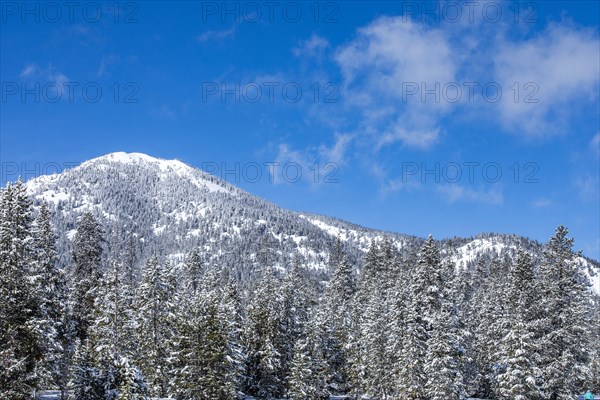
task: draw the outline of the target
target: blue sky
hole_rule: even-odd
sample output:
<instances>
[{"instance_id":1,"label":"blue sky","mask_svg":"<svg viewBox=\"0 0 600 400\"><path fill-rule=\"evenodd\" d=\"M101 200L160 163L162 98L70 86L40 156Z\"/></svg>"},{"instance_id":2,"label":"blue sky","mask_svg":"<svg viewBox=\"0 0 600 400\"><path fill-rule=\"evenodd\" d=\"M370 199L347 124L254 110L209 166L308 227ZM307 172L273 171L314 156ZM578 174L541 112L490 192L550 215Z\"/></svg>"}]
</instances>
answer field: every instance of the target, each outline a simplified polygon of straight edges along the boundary
<instances>
[{"instance_id":1,"label":"blue sky","mask_svg":"<svg viewBox=\"0 0 600 400\"><path fill-rule=\"evenodd\" d=\"M600 260L600 200L599 5L598 1L478 2L381 1L259 2L2 2L0 30L2 96L0 126L0 153L3 183L21 174L30 177L115 151L136 151L163 158L175 158L210 171L255 194L287 208L330 215L370 227L423 236L431 233L437 238L474 235L481 232L516 233L545 242L559 223L568 226L578 249Z\"/></svg>"}]
</instances>

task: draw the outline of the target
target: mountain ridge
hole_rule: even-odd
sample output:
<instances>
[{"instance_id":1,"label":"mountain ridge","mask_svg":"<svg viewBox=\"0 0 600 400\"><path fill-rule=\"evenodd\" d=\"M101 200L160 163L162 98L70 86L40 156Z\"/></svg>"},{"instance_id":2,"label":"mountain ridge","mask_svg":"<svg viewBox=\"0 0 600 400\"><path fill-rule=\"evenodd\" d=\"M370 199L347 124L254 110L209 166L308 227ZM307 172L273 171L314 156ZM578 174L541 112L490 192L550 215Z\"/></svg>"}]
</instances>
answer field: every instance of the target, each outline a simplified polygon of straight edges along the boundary
<instances>
[{"instance_id":1,"label":"mountain ridge","mask_svg":"<svg viewBox=\"0 0 600 400\"><path fill-rule=\"evenodd\" d=\"M176 263L183 263L186 254L195 248L200 248L206 263L241 264L239 274L251 274L264 236L268 233L274 266L284 269L293 259L298 258L307 267L327 273L328 249L338 236L342 241L351 261L360 263L371 242L389 238L397 251L401 254L417 249L425 239L410 235L373 229L324 215L288 210L239 188L215 176L177 160L167 160L140 153L116 152L88 160L73 168L58 174L42 176L27 181L28 192L37 204L44 200L52 205L62 258L60 262L66 265L78 216L88 210L98 216L108 234L107 255L112 256L122 254L124 250L117 237L129 237L138 242L141 260L152 254L159 254ZM459 267L467 268L483 256L514 255L519 247L531 248L538 257L542 246L536 241L522 236L491 233L465 238L449 238L438 240L445 260L454 262ZM585 257L581 257L596 292L600 294L600 262Z\"/></svg>"}]
</instances>

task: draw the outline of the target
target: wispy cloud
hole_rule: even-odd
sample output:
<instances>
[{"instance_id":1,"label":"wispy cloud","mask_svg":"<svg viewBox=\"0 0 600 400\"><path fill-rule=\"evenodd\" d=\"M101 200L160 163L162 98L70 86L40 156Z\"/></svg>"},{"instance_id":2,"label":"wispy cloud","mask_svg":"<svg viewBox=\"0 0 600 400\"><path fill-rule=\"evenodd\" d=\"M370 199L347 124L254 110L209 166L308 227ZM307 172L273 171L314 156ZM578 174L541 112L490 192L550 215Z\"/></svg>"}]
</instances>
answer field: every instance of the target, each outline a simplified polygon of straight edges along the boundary
<instances>
[{"instance_id":1,"label":"wispy cloud","mask_svg":"<svg viewBox=\"0 0 600 400\"><path fill-rule=\"evenodd\" d=\"M328 40L318 35L313 33L313 35L308 39L300 42L300 43L297 47L293 48L292 52L296 57L305 56L315 58L321 58L323 53L326 49L330 48L330 44Z\"/></svg>"},{"instance_id":2,"label":"wispy cloud","mask_svg":"<svg viewBox=\"0 0 600 400\"><path fill-rule=\"evenodd\" d=\"M385 198L392 193L399 192L413 192L419 190L423 188L423 184L418 180L396 179L386 180L379 190L379 194L381 198Z\"/></svg>"},{"instance_id":3,"label":"wispy cloud","mask_svg":"<svg viewBox=\"0 0 600 400\"><path fill-rule=\"evenodd\" d=\"M362 129L375 135L377 147L398 142L410 148L427 149L437 143L437 136L440 131L440 119L452 106L447 102L424 102L420 95L407 96L408 88L435 87L436 83L455 81L457 67L451 45L443 31L407 20L403 17L381 17L369 25L359 30L356 39L337 49L335 58L344 79L343 90L346 102L354 112L360 110Z\"/></svg>"},{"instance_id":4,"label":"wispy cloud","mask_svg":"<svg viewBox=\"0 0 600 400\"><path fill-rule=\"evenodd\" d=\"M56 93L45 93L50 97L55 98L61 98L62 91L66 89L65 84L71 80L63 73L59 71L51 64L44 68L40 67L34 63L31 64L27 64L21 71L19 75L22 80L29 82L34 82L42 84L51 84L47 90L55 92Z\"/></svg>"},{"instance_id":5,"label":"wispy cloud","mask_svg":"<svg viewBox=\"0 0 600 400\"><path fill-rule=\"evenodd\" d=\"M590 149L597 155L599 155L600 153L600 132L599 132L590 140L589 145Z\"/></svg>"},{"instance_id":6,"label":"wispy cloud","mask_svg":"<svg viewBox=\"0 0 600 400\"><path fill-rule=\"evenodd\" d=\"M330 162L342 165L346 162L346 156L348 148L353 139L353 135L349 134L335 134L335 142L330 148L323 144L319 148L319 152L322 160L329 160L326 162Z\"/></svg>"},{"instance_id":7,"label":"wispy cloud","mask_svg":"<svg viewBox=\"0 0 600 400\"><path fill-rule=\"evenodd\" d=\"M457 184L445 184L437 186L436 191L442 196L444 200L451 204L458 202L479 203L493 205L501 205L504 201L504 197L501 188L496 186L488 190L483 189L479 190L469 187Z\"/></svg>"},{"instance_id":8,"label":"wispy cloud","mask_svg":"<svg viewBox=\"0 0 600 400\"><path fill-rule=\"evenodd\" d=\"M398 123L390 128L392 131L384 132L379 138L376 148L379 149L385 146L396 142L400 142L409 147L420 149L429 149L438 142L439 136L440 128L427 131L419 131L415 130L409 131L403 127L401 121L398 121Z\"/></svg>"},{"instance_id":9,"label":"wispy cloud","mask_svg":"<svg viewBox=\"0 0 600 400\"><path fill-rule=\"evenodd\" d=\"M20 77L23 78L27 78L31 77L35 74L38 69L34 64L29 64L24 67L20 73Z\"/></svg>"},{"instance_id":10,"label":"wispy cloud","mask_svg":"<svg viewBox=\"0 0 600 400\"><path fill-rule=\"evenodd\" d=\"M196 37L196 40L201 43L214 42L221 42L225 40L230 39L234 37L236 33L238 24L237 24L226 30L212 30L206 31Z\"/></svg>"},{"instance_id":11,"label":"wispy cloud","mask_svg":"<svg viewBox=\"0 0 600 400\"><path fill-rule=\"evenodd\" d=\"M585 201L600 201L600 177L587 174L585 175L574 178L573 183L577 189L579 193L580 198Z\"/></svg>"},{"instance_id":12,"label":"wispy cloud","mask_svg":"<svg viewBox=\"0 0 600 400\"><path fill-rule=\"evenodd\" d=\"M333 183L337 178L340 167L346 163L346 154L353 138L351 134L336 134L334 143L329 147L323 144L316 148L310 148L299 150L293 149L291 145L286 143L282 143L277 146L278 152L275 160L278 164L278 173L272 174L271 178L273 182L277 184L288 183L294 183L296 175L299 171L300 179L314 187L323 183ZM291 172L292 177L286 177L286 172Z\"/></svg>"},{"instance_id":13,"label":"wispy cloud","mask_svg":"<svg viewBox=\"0 0 600 400\"><path fill-rule=\"evenodd\" d=\"M429 149L437 144L444 118L458 110L469 111L469 118L485 120L508 132L517 132L526 136L541 138L568 132L571 120L585 104L592 104L598 97L600 46L596 32L590 29L579 28L566 23L553 23L536 35L527 37L509 34L510 25L498 24L492 32L485 24L473 24L467 27L450 24L428 25L403 16L389 17L379 18L359 30L355 39L335 49L335 60L342 74L344 101L349 110L360 113L360 130L374 133L378 148L398 143L410 148ZM482 88L490 83L501 89L497 102ZM476 85L472 99L466 82ZM492 118L480 112L482 108L492 112ZM306 41L322 43L324 39Z\"/></svg>"},{"instance_id":14,"label":"wispy cloud","mask_svg":"<svg viewBox=\"0 0 600 400\"><path fill-rule=\"evenodd\" d=\"M178 118L176 113L169 105L165 104L161 104L160 106L153 108L152 113L154 116L163 119L171 120L175 120Z\"/></svg>"},{"instance_id":15,"label":"wispy cloud","mask_svg":"<svg viewBox=\"0 0 600 400\"><path fill-rule=\"evenodd\" d=\"M532 202L532 206L535 208L546 208L551 206L554 204L552 200L545 198L541 198L537 199Z\"/></svg>"},{"instance_id":16,"label":"wispy cloud","mask_svg":"<svg viewBox=\"0 0 600 400\"><path fill-rule=\"evenodd\" d=\"M534 137L543 137L567 132L570 118L588 101L597 100L600 64L599 42L597 32L589 29L580 29L564 24L553 23L531 39L518 41L503 38L494 46L494 76L504 89L504 94L499 104L501 124L509 130ZM515 83L520 87L517 93Z\"/></svg>"},{"instance_id":17,"label":"wispy cloud","mask_svg":"<svg viewBox=\"0 0 600 400\"><path fill-rule=\"evenodd\" d=\"M120 61L120 57L118 55L110 54L111 55L106 55L102 56L96 75L98 76L96 77L104 77L107 73L109 68L114 65L118 63Z\"/></svg>"}]
</instances>

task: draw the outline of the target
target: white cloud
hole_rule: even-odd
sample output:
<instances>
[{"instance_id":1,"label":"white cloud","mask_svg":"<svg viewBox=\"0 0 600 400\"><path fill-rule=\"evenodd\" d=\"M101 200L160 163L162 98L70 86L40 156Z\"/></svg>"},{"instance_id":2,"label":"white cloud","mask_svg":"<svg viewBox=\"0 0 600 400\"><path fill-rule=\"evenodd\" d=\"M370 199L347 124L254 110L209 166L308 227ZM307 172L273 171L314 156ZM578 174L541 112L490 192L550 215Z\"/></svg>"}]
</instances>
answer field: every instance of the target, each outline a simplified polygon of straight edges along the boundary
<instances>
[{"instance_id":1,"label":"white cloud","mask_svg":"<svg viewBox=\"0 0 600 400\"><path fill-rule=\"evenodd\" d=\"M331 46L328 40L313 33L313 35L309 39L300 42L299 46L293 49L292 52L296 57L304 56L313 57L320 57L325 50Z\"/></svg>"},{"instance_id":2,"label":"white cloud","mask_svg":"<svg viewBox=\"0 0 600 400\"><path fill-rule=\"evenodd\" d=\"M502 190L497 186L489 190L475 190L475 189L457 184L445 184L437 186L437 192L450 204L458 202L480 203L494 205L499 205L503 203L504 199Z\"/></svg>"},{"instance_id":3,"label":"white cloud","mask_svg":"<svg viewBox=\"0 0 600 400\"><path fill-rule=\"evenodd\" d=\"M41 80L49 82L54 82L59 84L63 84L69 79L62 72L58 71L54 68L52 64L45 68L42 68L35 64L29 64L24 67L20 73L20 78L28 80Z\"/></svg>"},{"instance_id":4,"label":"white cloud","mask_svg":"<svg viewBox=\"0 0 600 400\"><path fill-rule=\"evenodd\" d=\"M237 25L233 25L231 28L224 30L211 30L204 32L196 37L196 40L201 43L204 43L214 41L223 41L226 39L233 38L237 30Z\"/></svg>"},{"instance_id":5,"label":"white cloud","mask_svg":"<svg viewBox=\"0 0 600 400\"><path fill-rule=\"evenodd\" d=\"M539 198L532 202L533 207L538 208L546 208L551 206L554 204L552 200L545 198Z\"/></svg>"},{"instance_id":6,"label":"white cloud","mask_svg":"<svg viewBox=\"0 0 600 400\"><path fill-rule=\"evenodd\" d=\"M459 24L442 24L434 26L414 21L406 17L381 17L359 30L353 40L337 48L334 57L343 77L344 105L352 112L359 111L358 131L368 132L375 137L376 148L399 143L411 148L428 149L437 144L444 118L454 111L464 111L463 116L475 121L495 124L508 132L518 132L528 137L543 137L568 132L571 120L584 106L592 104L598 97L600 47L596 32L565 23L553 23L532 37L515 36L510 24L495 24L494 28L480 22L466 26ZM500 101L491 104L484 96L483 88L490 84L496 84L501 90ZM462 91L457 101L453 102L453 92L445 94L443 89L446 84L459 86ZM473 102L466 82L476 82ZM437 96L424 92L433 89ZM492 113L492 119L484 113Z\"/></svg>"},{"instance_id":7,"label":"white cloud","mask_svg":"<svg viewBox=\"0 0 600 400\"><path fill-rule=\"evenodd\" d=\"M438 142L440 129L438 128L427 131L416 131L418 130L408 131L398 123L396 126L391 127L392 131L387 132L380 136L377 145L377 149L389 144L392 144L399 141L409 147L420 149L428 149Z\"/></svg>"},{"instance_id":8,"label":"white cloud","mask_svg":"<svg viewBox=\"0 0 600 400\"><path fill-rule=\"evenodd\" d=\"M405 146L420 149L427 149L435 144L440 130L440 120L446 112L452 108L452 103L437 100L433 96L422 98L420 92L413 95L407 94L411 88L424 89L435 88L437 84L455 81L457 68L452 48L443 31L410 21L403 17L381 17L366 27L359 30L356 39L336 50L335 59L341 70L344 80L343 91L346 103L352 108L360 109L362 130L375 134L376 146L380 147L400 141Z\"/></svg>"},{"instance_id":9,"label":"white cloud","mask_svg":"<svg viewBox=\"0 0 600 400\"><path fill-rule=\"evenodd\" d=\"M388 181L381 187L380 192L380 197L385 197L391 193L400 191L411 192L418 190L422 188L422 183L417 180L405 179L393 179Z\"/></svg>"},{"instance_id":10,"label":"white cloud","mask_svg":"<svg viewBox=\"0 0 600 400\"><path fill-rule=\"evenodd\" d=\"M319 148L319 152L322 160L326 162L330 162L335 163L340 165L345 163L346 153L347 149L353 138L352 134L336 134L334 146L328 147L322 144Z\"/></svg>"},{"instance_id":11,"label":"white cloud","mask_svg":"<svg viewBox=\"0 0 600 400\"><path fill-rule=\"evenodd\" d=\"M43 85L47 84L51 84L46 90L45 94L50 98L63 98L62 93L66 89L65 84L71 80L63 73L55 69L51 63L45 69L35 64L28 64L20 71L20 78L29 82L39 83Z\"/></svg>"},{"instance_id":12,"label":"white cloud","mask_svg":"<svg viewBox=\"0 0 600 400\"><path fill-rule=\"evenodd\" d=\"M38 67L33 64L28 64L30 65L26 65L21 72L20 75L21 78L28 78L34 75Z\"/></svg>"},{"instance_id":13,"label":"white cloud","mask_svg":"<svg viewBox=\"0 0 600 400\"><path fill-rule=\"evenodd\" d=\"M159 107L155 107L152 112L154 116L155 116L162 119L175 120L177 119L177 115L176 113L169 105L165 104L161 104Z\"/></svg>"},{"instance_id":14,"label":"white cloud","mask_svg":"<svg viewBox=\"0 0 600 400\"><path fill-rule=\"evenodd\" d=\"M278 153L275 160L279 165L272 171L271 178L274 183L279 184L295 180L296 172L300 171L301 176L301 180L314 186L323 183L332 182L332 179L337 179L337 175L341 166L346 163L346 153L352 141L353 136L349 134L336 134L334 143L329 147L323 144L316 148L310 148L302 150L295 150L288 144L283 143L278 146ZM291 179L286 179L285 173L284 169L288 167L291 174Z\"/></svg>"},{"instance_id":15,"label":"white cloud","mask_svg":"<svg viewBox=\"0 0 600 400\"><path fill-rule=\"evenodd\" d=\"M600 132L598 132L590 141L589 145L590 149L598 155L599 153L600 155Z\"/></svg>"},{"instance_id":16,"label":"white cloud","mask_svg":"<svg viewBox=\"0 0 600 400\"><path fill-rule=\"evenodd\" d=\"M539 137L562 133L568 129L568 123L573 114L577 112L586 101L598 99L598 84L600 79L599 44L597 33L591 30L579 29L563 24L553 23L532 39L521 41L510 41L502 38L495 49L494 66L495 78L503 89L503 96L499 104L501 123L507 129L530 136ZM510 89L515 82L520 86L520 93L515 100L514 90ZM525 103L528 94L538 102ZM534 84L527 89L523 87L530 82Z\"/></svg>"},{"instance_id":17,"label":"white cloud","mask_svg":"<svg viewBox=\"0 0 600 400\"><path fill-rule=\"evenodd\" d=\"M338 106L327 109L326 119L337 123L332 130L353 132L353 141L368 165L375 165L385 149L393 146L416 151L431 150L444 139L450 138L452 133L443 128L452 116L458 118L461 124L481 124L491 132L518 132L527 137L543 138L561 133L568 133L572 122L582 110L593 106L598 97L599 46L597 32L578 27L568 22L552 23L539 32L537 27L511 24L505 21L493 24L479 19L474 22L427 24L402 16L381 16L358 30L354 38L332 49L333 59L341 75L340 88L341 100ZM439 189L451 202L460 201L500 204L504 201L501 188L483 190L454 185ZM319 57L333 45L325 38L314 34L291 50L296 56L307 55ZM496 104L485 101L481 91L486 83L497 83L502 91L501 100ZM442 87L447 84L456 84L462 87L462 95L456 103L441 96L436 84ZM386 191L404 190L406 186L394 181L386 175L377 179ZM474 102L468 95L468 82L476 82ZM589 145L594 149L600 148L600 138L596 135ZM432 93L423 96L423 89L436 88L439 102ZM517 81L519 88L518 101L514 101L513 85ZM531 96L538 103L525 103L526 96L537 89ZM387 174L386 164L378 173ZM412 95L406 92L410 89L418 91ZM536 84L525 88L528 81ZM312 154L309 149L301 154Z\"/></svg>"},{"instance_id":18,"label":"white cloud","mask_svg":"<svg viewBox=\"0 0 600 400\"><path fill-rule=\"evenodd\" d=\"M96 74L98 77L102 77L106 75L107 73L108 68L117 63L120 59L121 58L117 55L111 55L113 54L109 55L102 56L99 67Z\"/></svg>"},{"instance_id":19,"label":"white cloud","mask_svg":"<svg viewBox=\"0 0 600 400\"><path fill-rule=\"evenodd\" d=\"M573 182L576 188L578 189L580 198L583 200L587 201L591 200L596 201L600 200L600 177L587 174L588 175L581 175L575 178L574 178Z\"/></svg>"}]
</instances>

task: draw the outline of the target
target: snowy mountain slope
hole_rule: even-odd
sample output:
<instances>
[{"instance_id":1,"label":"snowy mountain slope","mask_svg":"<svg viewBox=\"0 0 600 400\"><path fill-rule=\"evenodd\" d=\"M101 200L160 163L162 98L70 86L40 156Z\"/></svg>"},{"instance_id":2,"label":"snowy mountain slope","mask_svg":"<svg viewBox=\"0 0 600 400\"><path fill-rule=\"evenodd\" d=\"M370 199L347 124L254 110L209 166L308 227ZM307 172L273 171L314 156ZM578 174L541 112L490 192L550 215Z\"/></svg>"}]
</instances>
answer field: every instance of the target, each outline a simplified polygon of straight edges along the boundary
<instances>
[{"instance_id":1,"label":"snowy mountain slope","mask_svg":"<svg viewBox=\"0 0 600 400\"><path fill-rule=\"evenodd\" d=\"M327 217L300 214L283 209L210 175L174 160L163 160L137 153L114 153L85 162L61 174L39 177L27 183L28 191L37 202L48 201L56 210L55 221L63 254L68 254L77 219L83 212L91 211L102 220L105 230L109 254L120 254L124 251L121 238L131 236L138 242L142 258L154 253L162 254L178 262L193 248L200 247L206 260L240 263L247 269L251 268L265 235L267 235L273 263L283 265L298 255L306 265L323 270L327 264L329 246L334 238L328 230L314 224L326 224ZM348 235L347 250L356 260L366 250L371 239L381 240L385 234L336 220L335 224ZM385 233L399 243L420 243L420 239Z\"/></svg>"},{"instance_id":2,"label":"snowy mountain slope","mask_svg":"<svg viewBox=\"0 0 600 400\"><path fill-rule=\"evenodd\" d=\"M422 239L411 236L373 230L329 217L286 210L246 192L220 179L176 160L163 160L139 153L117 152L90 160L60 174L38 177L27 182L28 191L37 202L46 201L55 209L54 220L57 230L63 263L67 263L78 217L84 212L91 211L100 219L105 229L106 249L109 256L122 257L126 252L126 246L135 246L138 260L143 260L153 254L159 254L177 263L182 262L191 249L200 248L204 262L217 262L236 269L240 275L252 274L259 253L267 252L271 263L282 268L296 258L314 270L326 272L329 249L335 239L339 238L352 261L358 261L367 250L371 241L379 242L388 237L399 252L421 246ZM469 267L481 257L488 255L507 255L513 258L518 247L529 248L534 256L541 253L541 244L515 235L482 235L476 238L455 238L442 241L442 256L462 268ZM600 278L598 263L581 258L597 290L600 294Z\"/></svg>"}]
</instances>

